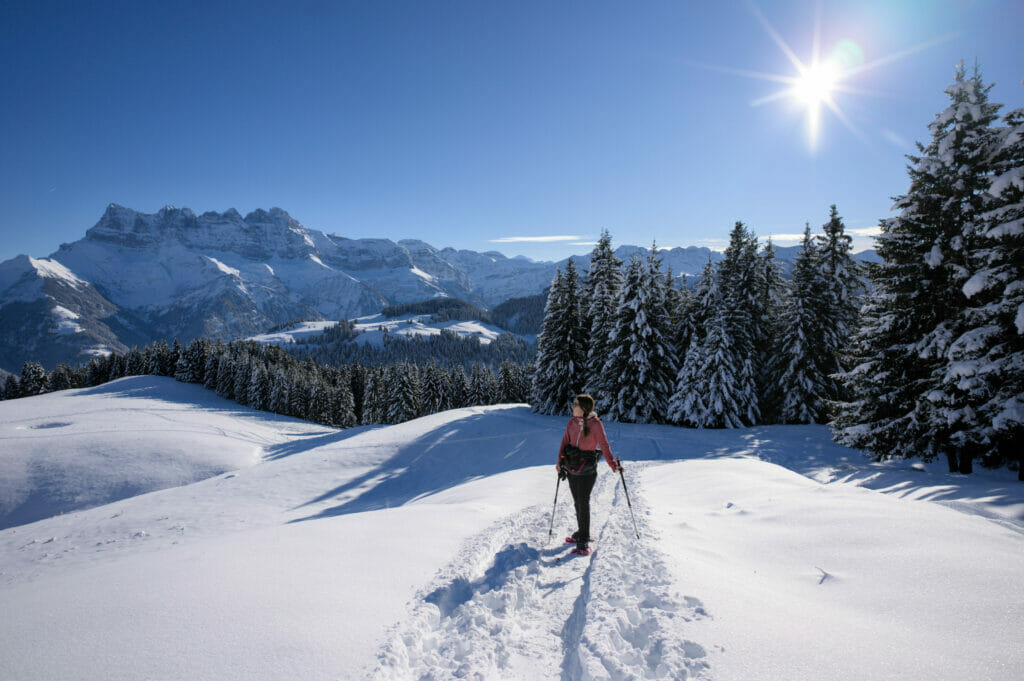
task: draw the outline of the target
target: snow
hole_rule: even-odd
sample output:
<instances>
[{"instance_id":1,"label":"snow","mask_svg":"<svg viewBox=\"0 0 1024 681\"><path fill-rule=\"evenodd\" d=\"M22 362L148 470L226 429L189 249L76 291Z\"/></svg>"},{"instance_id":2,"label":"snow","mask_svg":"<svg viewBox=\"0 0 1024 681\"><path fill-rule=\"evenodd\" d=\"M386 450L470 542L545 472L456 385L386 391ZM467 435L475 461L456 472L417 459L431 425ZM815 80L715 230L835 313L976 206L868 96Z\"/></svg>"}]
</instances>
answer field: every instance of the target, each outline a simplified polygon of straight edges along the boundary
<instances>
[{"instance_id":1,"label":"snow","mask_svg":"<svg viewBox=\"0 0 1024 681\"><path fill-rule=\"evenodd\" d=\"M389 317L379 314L359 318L355 320L355 329L360 333L355 342L363 344L383 345L384 330L392 336L402 336L407 337L440 335L443 329L464 337L474 337L484 344L488 344L507 331L479 321L462 321L430 322L430 315L404 315L396 317Z\"/></svg>"},{"instance_id":2,"label":"snow","mask_svg":"<svg viewBox=\"0 0 1024 681\"><path fill-rule=\"evenodd\" d=\"M308 321L298 323L286 329L273 333L261 334L247 338L246 340L266 344L285 345L295 341L305 339L322 334L327 329L338 324L334 321Z\"/></svg>"},{"instance_id":3,"label":"snow","mask_svg":"<svg viewBox=\"0 0 1024 681\"><path fill-rule=\"evenodd\" d=\"M54 316L57 320L57 328L56 333L64 335L78 333L83 331L81 325L74 321L81 317L74 312L62 306L56 305L53 309Z\"/></svg>"},{"instance_id":4,"label":"snow","mask_svg":"<svg viewBox=\"0 0 1024 681\"><path fill-rule=\"evenodd\" d=\"M943 260L943 256L940 248L936 243L932 248L928 255L925 258L925 263L934 268L942 264Z\"/></svg>"},{"instance_id":5,"label":"snow","mask_svg":"<svg viewBox=\"0 0 1024 681\"><path fill-rule=\"evenodd\" d=\"M1014 188L1020 191L1024 191L1024 166L1017 166L1009 169L1005 172L995 177L992 182L989 192L995 196L1000 196L1004 191Z\"/></svg>"},{"instance_id":6,"label":"snow","mask_svg":"<svg viewBox=\"0 0 1024 681\"><path fill-rule=\"evenodd\" d=\"M240 277L240 270L233 268L214 258L209 256L203 256L209 261L220 271L230 276L236 277Z\"/></svg>"},{"instance_id":7,"label":"snow","mask_svg":"<svg viewBox=\"0 0 1024 681\"><path fill-rule=\"evenodd\" d=\"M986 270L975 274L962 286L962 291L967 298L971 298L978 293L986 289L990 284L990 272Z\"/></svg>"},{"instance_id":8,"label":"snow","mask_svg":"<svg viewBox=\"0 0 1024 681\"><path fill-rule=\"evenodd\" d=\"M625 477L640 536L636 539L621 480L603 467L592 500L597 552L588 558L570 557L560 537L574 528L566 485L560 485L552 540L547 537L556 479L551 466L566 418L535 415L523 404L453 410L395 426L337 430L240 408L196 387L154 377L134 377L103 386L0 403L0 490L62 482L67 495L100 488L93 480L120 473L128 481L159 466L150 447L180 461L188 456L165 442L191 436L187 452L201 459L229 450L256 455L229 472L126 499L107 488L110 503L0 531L0 678L209 679L715 679L1011 679L1024 669L1018 626L1022 618L1024 491L1008 470L949 476L937 463L868 464L859 453L834 444L821 425L712 430L606 423L609 440L626 465ZM61 475L82 454L81 477ZM7 464L41 460L33 474ZM134 460L134 471L111 472Z\"/></svg>"},{"instance_id":9,"label":"snow","mask_svg":"<svg viewBox=\"0 0 1024 681\"><path fill-rule=\"evenodd\" d=\"M86 282L79 278L69 269L58 261L51 259L40 259L28 258L31 264L42 277L59 280L77 289L86 285Z\"/></svg>"},{"instance_id":10,"label":"snow","mask_svg":"<svg viewBox=\"0 0 1024 681\"><path fill-rule=\"evenodd\" d=\"M428 282L435 282L437 278L423 271L416 267L412 267L410 270L414 275L419 277L423 279Z\"/></svg>"}]
</instances>

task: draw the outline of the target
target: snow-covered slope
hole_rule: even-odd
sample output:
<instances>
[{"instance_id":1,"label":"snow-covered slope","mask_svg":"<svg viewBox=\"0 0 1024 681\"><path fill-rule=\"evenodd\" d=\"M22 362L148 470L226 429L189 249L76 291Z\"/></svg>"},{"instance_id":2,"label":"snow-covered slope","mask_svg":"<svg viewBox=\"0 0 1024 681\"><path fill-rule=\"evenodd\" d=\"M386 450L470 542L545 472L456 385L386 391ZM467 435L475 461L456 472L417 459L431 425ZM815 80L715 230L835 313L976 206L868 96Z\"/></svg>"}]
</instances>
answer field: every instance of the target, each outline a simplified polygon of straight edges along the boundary
<instances>
[{"instance_id":1,"label":"snow-covered slope","mask_svg":"<svg viewBox=\"0 0 1024 681\"><path fill-rule=\"evenodd\" d=\"M295 437L323 432L321 427L301 421L246 409L197 385L151 377L133 377L86 389L62 391L0 403L0 429L0 528L28 523L55 515L97 506L157 490L191 483L255 464Z\"/></svg>"},{"instance_id":2,"label":"snow-covered slope","mask_svg":"<svg viewBox=\"0 0 1024 681\"><path fill-rule=\"evenodd\" d=\"M606 424L614 452L622 458L640 536L637 540L619 477L602 468L594 497L595 554L571 558L559 537L573 528L567 489L560 486L552 540L547 537L555 483L553 460L565 419L535 415L520 405L455 410L395 426L339 431L268 417L239 409L234 415L181 398L170 379L134 378L112 384L117 397L72 391L37 418L70 423L101 401L118 399L93 447L98 465L107 450L118 456L138 423L155 423L164 409L234 425L221 432L196 421L208 448L262 444L261 462L182 487L166 489L0 532L0 678L209 679L763 679L1016 679L1024 667L1018 627L1024 616L1024 492L1007 471L952 477L930 467L866 465L857 453L832 444L822 427L778 427L693 432L669 427ZM0 403L2 457L34 445L16 427L30 416L11 417L14 402Z\"/></svg>"},{"instance_id":3,"label":"snow-covered slope","mask_svg":"<svg viewBox=\"0 0 1024 681\"><path fill-rule=\"evenodd\" d=\"M442 331L448 331L460 337L477 339L480 343L488 344L507 331L481 321L453 321L435 322L430 320L431 315L417 315L413 314L388 317L380 314L355 318L353 327L359 334L355 339L356 343L378 345L383 344L385 334L395 337L433 336L440 335ZM322 333L336 322L319 321L317 322L300 322L276 332L251 336L246 340L268 344L287 344L294 341L306 340Z\"/></svg>"}]
</instances>

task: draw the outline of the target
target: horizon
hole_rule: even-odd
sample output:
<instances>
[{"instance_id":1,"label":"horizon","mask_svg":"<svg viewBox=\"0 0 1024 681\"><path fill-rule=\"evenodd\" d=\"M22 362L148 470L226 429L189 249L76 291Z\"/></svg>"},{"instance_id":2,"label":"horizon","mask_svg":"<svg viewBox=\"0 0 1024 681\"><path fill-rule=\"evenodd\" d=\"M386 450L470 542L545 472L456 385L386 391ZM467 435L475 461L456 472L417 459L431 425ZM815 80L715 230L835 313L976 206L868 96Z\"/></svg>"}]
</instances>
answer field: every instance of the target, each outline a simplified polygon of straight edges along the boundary
<instances>
[{"instance_id":1,"label":"horizon","mask_svg":"<svg viewBox=\"0 0 1024 681\"><path fill-rule=\"evenodd\" d=\"M242 14L230 3L47 6L21 0L0 7L0 80L11 95L0 110L5 152L0 162L0 197L8 211L0 227L0 262L22 254L45 258L55 244L77 240L111 201L137 210L170 204L221 210L213 206L283 206L308 228L358 238L416 239L552 263L591 245L606 228L618 242L722 250L735 220L779 246L798 245L805 222L818 229L835 203L858 252L870 248L880 220L891 215L891 198L908 190L905 155L928 138L927 125L946 105L956 62L977 63L1002 114L1023 104L1018 26L1024 24L1024 4L1010 0L868 1L842 7L791 0L756 3L738 0L707 6L663 4L636 9L605 2L578 5L450 3L442 6L402 3L385 7L313 3L249 8Z\"/></svg>"},{"instance_id":2,"label":"horizon","mask_svg":"<svg viewBox=\"0 0 1024 681\"><path fill-rule=\"evenodd\" d=\"M198 211L189 206L175 206L168 204L156 211L148 212L117 204L109 204L108 208L115 206L127 209L142 215L154 215L162 210L182 211L187 210L198 216L211 212L221 215L234 211L244 218L254 212L263 211L281 210L300 223L304 228L314 231L319 231L329 236L354 240L380 238L385 237L350 237L345 235L318 229L303 223L281 206L259 207L243 210L232 207L222 210L214 210ZM491 247L478 253L497 253L508 259L524 259L537 264L556 264L570 257L584 257L590 254L597 241L584 243L576 243L572 245L592 249L586 251L574 252L557 260L540 260L524 254L510 254L499 248ZM708 245L690 244L668 246L657 244L658 251L669 251L679 249L706 249L712 252L723 253L727 244L716 247ZM474 250L472 249L461 249L451 244L440 244L417 237L400 237L396 239L384 238L398 245L405 240L419 240L439 250L450 248L458 250ZM615 235L611 233L613 249L626 248L650 249L650 245L635 243L615 243ZM57 248L45 255L36 255L25 253L20 253L0 262L24 256L37 260L51 258L63 244L59 244ZM874 243L862 248L857 248L858 237L852 237L854 245L852 252L855 255L874 250ZM800 244L781 245L772 238L775 249L787 249L798 248ZM766 246L767 236L762 243L760 235L756 235L760 247ZM824 232L812 230L812 236L822 236ZM80 238L85 238L84 231Z\"/></svg>"}]
</instances>

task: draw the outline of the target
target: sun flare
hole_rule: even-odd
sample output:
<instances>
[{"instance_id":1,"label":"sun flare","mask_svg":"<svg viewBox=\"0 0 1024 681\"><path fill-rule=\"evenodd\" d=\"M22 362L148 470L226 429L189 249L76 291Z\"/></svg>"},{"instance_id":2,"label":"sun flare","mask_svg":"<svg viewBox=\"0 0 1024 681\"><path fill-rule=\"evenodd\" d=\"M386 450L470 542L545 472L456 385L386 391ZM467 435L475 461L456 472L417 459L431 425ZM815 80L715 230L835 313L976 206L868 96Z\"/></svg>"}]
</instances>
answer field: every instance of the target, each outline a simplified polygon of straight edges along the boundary
<instances>
[{"instance_id":1,"label":"sun flare","mask_svg":"<svg viewBox=\"0 0 1024 681\"><path fill-rule=\"evenodd\" d=\"M844 113L836 96L840 93L870 95L875 93L848 85L846 81L857 78L864 73L952 39L956 34L947 35L868 62L862 49L854 40L847 38L840 39L828 50L823 50L821 43L821 6L816 16L809 61L801 60L783 37L754 4L749 4L750 10L795 70L791 76L783 73L769 73L696 63L700 66L744 77L782 84L781 89L750 101L754 107L781 100L789 100L803 110L806 116L806 131L810 150L814 152L818 147L824 109L828 109L851 133L863 142L871 143Z\"/></svg>"},{"instance_id":2,"label":"sun flare","mask_svg":"<svg viewBox=\"0 0 1024 681\"><path fill-rule=\"evenodd\" d=\"M792 89L792 95L801 103L809 107L816 107L831 100L832 93L838 84L841 75L837 67L829 61L813 65L802 72L796 80Z\"/></svg>"}]
</instances>

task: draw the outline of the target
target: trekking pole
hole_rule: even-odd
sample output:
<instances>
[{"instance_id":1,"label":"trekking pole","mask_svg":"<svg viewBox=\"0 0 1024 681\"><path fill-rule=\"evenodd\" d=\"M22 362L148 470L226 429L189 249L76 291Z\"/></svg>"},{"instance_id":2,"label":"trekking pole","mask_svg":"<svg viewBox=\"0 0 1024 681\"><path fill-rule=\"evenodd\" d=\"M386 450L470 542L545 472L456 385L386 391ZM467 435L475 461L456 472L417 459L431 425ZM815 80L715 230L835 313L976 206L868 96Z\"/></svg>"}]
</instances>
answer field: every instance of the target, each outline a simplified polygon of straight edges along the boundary
<instances>
[{"instance_id":1,"label":"trekking pole","mask_svg":"<svg viewBox=\"0 0 1024 681\"><path fill-rule=\"evenodd\" d=\"M634 527L636 537L639 541L640 536L638 531L634 513L632 507L625 480L620 458L616 458L616 466L618 469L627 501Z\"/></svg>"},{"instance_id":2,"label":"trekking pole","mask_svg":"<svg viewBox=\"0 0 1024 681\"><path fill-rule=\"evenodd\" d=\"M558 479L556 483L556 488L555 495L549 528L549 540L552 536L553 532L553 524L554 518L557 502L558 490L562 477L559 473Z\"/></svg>"}]
</instances>

